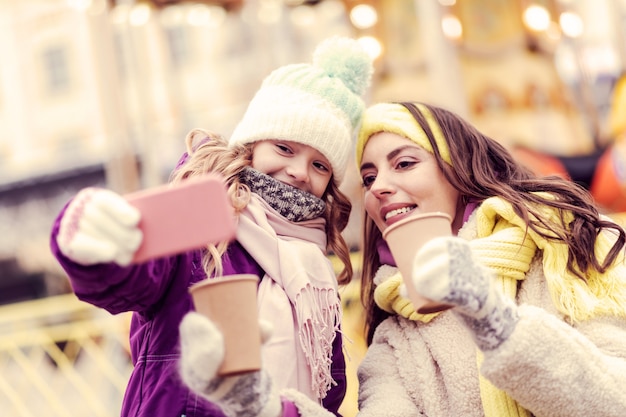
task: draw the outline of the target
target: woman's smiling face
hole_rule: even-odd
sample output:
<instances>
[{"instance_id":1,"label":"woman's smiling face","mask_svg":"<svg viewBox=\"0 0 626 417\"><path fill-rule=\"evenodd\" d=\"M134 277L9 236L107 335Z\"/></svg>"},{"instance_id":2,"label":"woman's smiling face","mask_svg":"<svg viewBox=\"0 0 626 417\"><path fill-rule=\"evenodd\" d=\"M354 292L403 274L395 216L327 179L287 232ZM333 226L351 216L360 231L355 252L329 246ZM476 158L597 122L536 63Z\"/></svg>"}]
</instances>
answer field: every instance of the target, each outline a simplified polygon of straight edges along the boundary
<instances>
[{"instance_id":1,"label":"woman's smiling face","mask_svg":"<svg viewBox=\"0 0 626 417\"><path fill-rule=\"evenodd\" d=\"M446 179L438 166L434 155L407 138L393 133L381 132L371 136L364 149L360 170L361 177L364 188L364 205L367 213L382 232L390 225L413 213L442 212L449 214L453 220L453 231L456 235L463 219L463 206L460 202L459 193Z\"/></svg>"}]
</instances>

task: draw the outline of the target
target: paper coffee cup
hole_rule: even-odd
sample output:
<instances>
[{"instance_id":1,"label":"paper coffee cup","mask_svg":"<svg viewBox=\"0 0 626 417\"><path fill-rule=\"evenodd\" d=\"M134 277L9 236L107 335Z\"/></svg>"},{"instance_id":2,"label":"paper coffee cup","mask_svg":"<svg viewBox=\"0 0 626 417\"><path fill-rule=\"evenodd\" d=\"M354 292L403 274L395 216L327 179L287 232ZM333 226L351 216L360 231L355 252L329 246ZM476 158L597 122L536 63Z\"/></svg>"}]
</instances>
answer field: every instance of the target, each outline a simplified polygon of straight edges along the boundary
<instances>
[{"instance_id":1,"label":"paper coffee cup","mask_svg":"<svg viewBox=\"0 0 626 417\"><path fill-rule=\"evenodd\" d=\"M218 375L223 376L261 370L261 334L258 321L257 302L257 289L259 278L251 273L225 276L202 280L189 288L196 310L210 319L223 334L225 346L225 358L218 371Z\"/></svg>"},{"instance_id":2,"label":"paper coffee cup","mask_svg":"<svg viewBox=\"0 0 626 417\"><path fill-rule=\"evenodd\" d=\"M440 212L431 212L412 215L389 226L383 233L383 237L388 245L405 284L409 298L418 313L426 314L441 311L453 307L448 304L437 303L420 295L415 288L412 279L413 262L415 255L424 244L435 237L451 235L451 218L448 214Z\"/></svg>"}]
</instances>

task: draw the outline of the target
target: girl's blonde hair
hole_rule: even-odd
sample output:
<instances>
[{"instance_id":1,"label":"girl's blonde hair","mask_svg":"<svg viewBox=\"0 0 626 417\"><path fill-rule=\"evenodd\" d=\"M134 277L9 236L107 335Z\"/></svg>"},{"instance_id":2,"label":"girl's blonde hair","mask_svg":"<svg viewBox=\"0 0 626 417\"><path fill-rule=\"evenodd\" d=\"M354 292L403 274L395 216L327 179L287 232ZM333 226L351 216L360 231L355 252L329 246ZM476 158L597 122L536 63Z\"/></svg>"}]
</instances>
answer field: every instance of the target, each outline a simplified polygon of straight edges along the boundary
<instances>
[{"instance_id":1,"label":"girl's blonde hair","mask_svg":"<svg viewBox=\"0 0 626 417\"><path fill-rule=\"evenodd\" d=\"M251 165L254 143L229 146L228 142L221 135L200 129L194 129L187 135L185 140L188 158L170 177L170 183L176 183L190 177L200 176L209 172L216 172L222 175L228 188L227 193L235 210L237 216L244 210L251 198L251 191L248 186L240 182L239 176L242 170ZM350 260L348 247L341 233L347 226L352 206L349 200L331 179L322 199L327 203L323 214L326 221L327 249L329 253L334 253L343 265L343 270L337 275L339 284L346 284L352 279L353 271ZM227 249L229 242L223 242L216 245L211 244L207 246L202 263L207 276L215 276L223 274L223 270L221 258Z\"/></svg>"}]
</instances>

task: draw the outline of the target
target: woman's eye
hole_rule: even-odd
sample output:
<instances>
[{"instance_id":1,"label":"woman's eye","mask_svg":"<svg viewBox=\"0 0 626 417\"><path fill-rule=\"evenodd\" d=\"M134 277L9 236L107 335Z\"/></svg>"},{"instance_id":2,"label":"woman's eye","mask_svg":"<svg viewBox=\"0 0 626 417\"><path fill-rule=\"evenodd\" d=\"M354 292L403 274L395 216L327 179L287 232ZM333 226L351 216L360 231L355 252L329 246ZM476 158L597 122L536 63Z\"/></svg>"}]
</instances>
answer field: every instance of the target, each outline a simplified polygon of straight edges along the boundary
<instances>
[{"instance_id":1,"label":"woman's eye","mask_svg":"<svg viewBox=\"0 0 626 417\"><path fill-rule=\"evenodd\" d=\"M395 165L396 169L405 169L413 167L414 165L418 163L417 161L413 160L398 160Z\"/></svg>"},{"instance_id":2,"label":"woman's eye","mask_svg":"<svg viewBox=\"0 0 626 417\"><path fill-rule=\"evenodd\" d=\"M376 178L376 176L371 174L367 175L363 175L362 178L362 183L364 187L368 188L372 185Z\"/></svg>"}]
</instances>

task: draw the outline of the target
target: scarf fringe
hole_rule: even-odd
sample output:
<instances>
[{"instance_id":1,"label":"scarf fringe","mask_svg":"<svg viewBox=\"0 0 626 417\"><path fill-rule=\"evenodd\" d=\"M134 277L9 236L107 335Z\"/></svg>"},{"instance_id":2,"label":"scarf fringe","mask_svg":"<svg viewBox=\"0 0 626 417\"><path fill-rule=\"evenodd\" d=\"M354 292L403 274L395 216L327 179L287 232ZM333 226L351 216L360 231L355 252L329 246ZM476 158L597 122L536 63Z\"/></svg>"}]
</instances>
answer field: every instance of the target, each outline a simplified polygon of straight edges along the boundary
<instances>
[{"instance_id":1,"label":"scarf fringe","mask_svg":"<svg viewBox=\"0 0 626 417\"><path fill-rule=\"evenodd\" d=\"M321 401L332 386L336 384L331 375L332 355L328 353L333 351L333 343L340 326L342 315L337 303L338 295L335 291L324 289L313 288L309 285L302 290L296 297L296 312L297 322L301 324L298 334L300 343L311 372L311 382L314 392ZM335 323L332 327L327 323Z\"/></svg>"}]
</instances>

